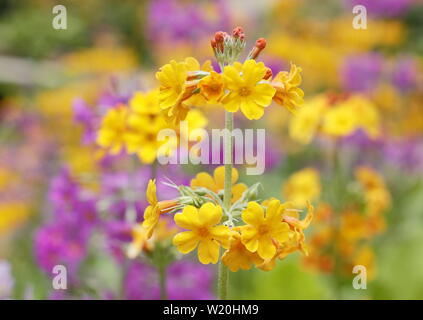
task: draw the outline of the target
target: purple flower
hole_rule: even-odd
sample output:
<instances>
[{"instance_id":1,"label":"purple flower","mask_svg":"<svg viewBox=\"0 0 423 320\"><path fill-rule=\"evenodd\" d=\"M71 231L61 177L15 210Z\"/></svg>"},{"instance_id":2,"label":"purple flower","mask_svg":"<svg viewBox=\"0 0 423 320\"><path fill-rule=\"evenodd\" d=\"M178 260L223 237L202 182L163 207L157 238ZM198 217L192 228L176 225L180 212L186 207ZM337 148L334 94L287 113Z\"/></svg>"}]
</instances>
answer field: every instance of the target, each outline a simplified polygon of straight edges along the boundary
<instances>
[{"instance_id":1,"label":"purple flower","mask_svg":"<svg viewBox=\"0 0 423 320\"><path fill-rule=\"evenodd\" d=\"M423 173L423 144L420 139L414 138L416 139L408 139L401 141L388 141L383 149L384 153L384 158L390 163L396 166L401 169L411 172L418 173Z\"/></svg>"},{"instance_id":2,"label":"purple flower","mask_svg":"<svg viewBox=\"0 0 423 320\"><path fill-rule=\"evenodd\" d=\"M212 272L210 267L191 262L184 261L172 263L168 268L167 273L167 297L172 300L179 299L194 300L209 299L214 299L211 293L212 287ZM158 274L155 268L138 262L133 262L129 268L125 278L125 298L133 300L156 299L160 299L160 291L158 279Z\"/></svg>"},{"instance_id":3,"label":"purple flower","mask_svg":"<svg viewBox=\"0 0 423 320\"><path fill-rule=\"evenodd\" d=\"M78 98L74 100L73 105L74 121L82 125L84 129L83 143L88 144L95 142L96 136L96 130L97 124L99 120L92 109L88 105L82 98Z\"/></svg>"},{"instance_id":4,"label":"purple flower","mask_svg":"<svg viewBox=\"0 0 423 320\"><path fill-rule=\"evenodd\" d=\"M368 92L374 90L381 76L382 68L382 58L379 54L373 53L368 53L349 57L344 61L340 71L341 82L344 89L348 91L359 92Z\"/></svg>"},{"instance_id":5,"label":"purple flower","mask_svg":"<svg viewBox=\"0 0 423 320\"><path fill-rule=\"evenodd\" d=\"M156 41L175 41L179 40L186 41L199 41L204 35L208 35L216 30L220 29L225 30L229 28L229 22L228 11L224 2L219 0L209 4L209 8L205 8L202 4L177 0L158 0L150 2L148 12L148 36ZM216 19L211 19L207 11L211 7L217 12Z\"/></svg>"},{"instance_id":6,"label":"purple flower","mask_svg":"<svg viewBox=\"0 0 423 320\"><path fill-rule=\"evenodd\" d=\"M399 90L404 91L410 90L414 88L417 83L417 79L418 65L416 60L411 57L405 57L398 60L394 68L392 76L392 82Z\"/></svg>"},{"instance_id":7,"label":"purple flower","mask_svg":"<svg viewBox=\"0 0 423 320\"><path fill-rule=\"evenodd\" d=\"M68 209L72 204L78 198L80 190L78 185L72 178L68 169L64 168L52 179L50 185L48 198L54 208L58 208L62 210Z\"/></svg>"},{"instance_id":8,"label":"purple flower","mask_svg":"<svg viewBox=\"0 0 423 320\"><path fill-rule=\"evenodd\" d=\"M54 266L59 264L63 265L67 268L70 275L74 277L80 263L86 255L86 248L88 239L90 234L86 228L77 225L71 226L65 223L57 222L59 223L52 223L39 229L35 236L35 244L34 248L35 252L35 256L38 264L47 274L51 274Z\"/></svg>"},{"instance_id":9,"label":"purple flower","mask_svg":"<svg viewBox=\"0 0 423 320\"><path fill-rule=\"evenodd\" d=\"M395 17L400 16L407 12L409 8L414 4L414 0L346 0L346 4L351 8L357 5L362 5L366 7L367 12L371 15L379 17Z\"/></svg>"}]
</instances>

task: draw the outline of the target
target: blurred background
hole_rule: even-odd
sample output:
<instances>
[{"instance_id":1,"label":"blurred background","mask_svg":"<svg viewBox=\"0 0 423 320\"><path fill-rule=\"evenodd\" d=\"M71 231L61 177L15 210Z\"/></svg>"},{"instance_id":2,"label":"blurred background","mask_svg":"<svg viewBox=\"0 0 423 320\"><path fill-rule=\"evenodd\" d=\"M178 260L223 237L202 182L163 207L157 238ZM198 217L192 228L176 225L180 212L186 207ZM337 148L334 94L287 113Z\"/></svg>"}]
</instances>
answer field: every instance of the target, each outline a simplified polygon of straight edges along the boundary
<instances>
[{"instance_id":1,"label":"blurred background","mask_svg":"<svg viewBox=\"0 0 423 320\"><path fill-rule=\"evenodd\" d=\"M170 166L156 169L126 155L108 156L94 143L101 116L109 108L128 101L134 92L150 90L158 86L153 73L170 59L181 60L192 55L202 63L213 56L209 41L217 30L231 31L235 26L243 26L247 40L247 51L259 37L267 38L267 46L260 58L274 72L289 71L291 61L302 68L305 104L295 117L279 106L270 106L261 120L247 123L242 116L235 118L235 127L266 128L266 172L260 176L245 176L245 170L240 169L240 180L249 183L262 182L266 197L272 196L294 202L300 207L310 200L316 208L315 217L305 236L310 256L290 255L269 272L256 269L230 274L230 299L423 299L423 84L422 65L423 43L423 3L418 0L268 0L256 1L234 0L197 1L179 0L100 0L70 1L1 0L0 5L0 299L158 299L157 273L145 260L129 261L123 253L132 236L121 216L131 210L141 216L146 204L144 195L148 179L156 171L178 183L188 182L199 171L213 172L213 166ZM215 266L201 266L194 258L186 257L170 265L167 288L170 299L206 299L214 297ZM56 263L68 266L71 290L53 291L51 282L52 268ZM355 290L352 285L354 265L367 266L367 290ZM67 29L53 29L53 8L58 3L67 8ZM367 8L367 29L353 29L353 8L360 4ZM223 126L222 110L212 107L203 111L210 128ZM171 194L172 190L162 190L159 195ZM351 116L360 119L350 124Z\"/></svg>"}]
</instances>

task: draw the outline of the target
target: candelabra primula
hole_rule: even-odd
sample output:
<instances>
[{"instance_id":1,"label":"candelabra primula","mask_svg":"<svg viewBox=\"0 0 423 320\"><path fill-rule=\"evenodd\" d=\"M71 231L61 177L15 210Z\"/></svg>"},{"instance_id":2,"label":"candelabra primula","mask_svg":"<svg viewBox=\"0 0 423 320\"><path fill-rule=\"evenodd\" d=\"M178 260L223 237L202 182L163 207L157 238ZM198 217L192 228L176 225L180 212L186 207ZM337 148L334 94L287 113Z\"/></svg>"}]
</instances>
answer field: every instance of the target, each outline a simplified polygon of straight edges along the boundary
<instances>
[{"instance_id":1,"label":"candelabra primula","mask_svg":"<svg viewBox=\"0 0 423 320\"><path fill-rule=\"evenodd\" d=\"M173 60L162 67L155 75L160 84L159 89L151 93L151 103L145 103L147 97L135 96L130 103L130 110L126 107L118 107L105 117L99 133L98 143L114 152L118 152L125 147L130 152L137 152L143 162L151 163L155 158L153 151L159 149L157 143L153 138L163 126L177 127L182 120L188 119L198 111L193 108L208 104L220 104L225 111L224 166L215 169L213 177L206 173L200 173L191 182L189 186L166 183L179 191L179 197L168 200L158 200L156 192L156 181L151 179L146 190L149 204L144 213L144 221L133 228L134 240L128 252L133 258L144 248L148 252L149 239L154 236L163 216L173 215L176 226L185 230L173 236L173 245L184 255L197 249L198 260L204 264L220 262L218 278L218 297L226 299L228 270L249 269L253 265L264 270L271 270L276 261L297 250L307 253L303 230L309 226L314 211L309 204L307 216L301 221L298 211L289 204L282 204L277 199L258 200L259 182L249 187L241 183L235 184L238 179L238 171L232 167L233 140L230 133L233 129L233 114L239 110L249 120L260 119L272 101L293 112L302 104L304 92L298 87L301 83L301 69L292 63L290 72L281 72L272 80L272 70L256 60L266 45L265 39L259 38L243 63L237 61L246 45L245 36L241 27L236 27L231 34L218 31L210 42L220 70L214 70L209 60L202 65L194 58L190 57L181 62ZM171 260L175 256L169 253L170 247L160 245L163 250L153 250L153 257L157 251ZM153 258L160 271L164 271L166 261ZM148 113L148 125L140 119ZM146 107L135 107L137 101ZM145 133L147 126L153 131Z\"/></svg>"}]
</instances>

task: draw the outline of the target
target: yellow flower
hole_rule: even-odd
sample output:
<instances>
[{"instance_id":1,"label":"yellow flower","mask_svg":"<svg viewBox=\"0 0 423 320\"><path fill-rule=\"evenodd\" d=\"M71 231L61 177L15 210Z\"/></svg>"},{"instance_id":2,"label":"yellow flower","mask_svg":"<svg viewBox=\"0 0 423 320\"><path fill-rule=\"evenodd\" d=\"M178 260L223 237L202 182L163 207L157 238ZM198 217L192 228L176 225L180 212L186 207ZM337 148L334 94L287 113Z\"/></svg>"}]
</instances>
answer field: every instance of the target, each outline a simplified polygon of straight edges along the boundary
<instances>
[{"instance_id":1,"label":"yellow flower","mask_svg":"<svg viewBox=\"0 0 423 320\"><path fill-rule=\"evenodd\" d=\"M30 213L29 207L26 204L18 202L10 202L6 203L0 203L0 234L11 230L20 225L29 217Z\"/></svg>"},{"instance_id":2,"label":"yellow flower","mask_svg":"<svg viewBox=\"0 0 423 320\"><path fill-rule=\"evenodd\" d=\"M303 101L304 94L303 90L297 87L301 84L302 80L300 73L301 73L302 69L291 63L290 72L279 72L276 76L271 82L273 86L276 90L276 94L274 95L273 100L277 103L286 108L293 113L297 110L297 108L303 104L304 100Z\"/></svg>"},{"instance_id":3,"label":"yellow flower","mask_svg":"<svg viewBox=\"0 0 423 320\"><path fill-rule=\"evenodd\" d=\"M132 232L133 241L130 243L127 249L127 255L129 259L133 259L137 257L140 253L140 252L144 250L148 251L152 249L152 244L148 241L149 239L147 236L147 230L140 224L138 224L133 227Z\"/></svg>"},{"instance_id":4,"label":"yellow flower","mask_svg":"<svg viewBox=\"0 0 423 320\"><path fill-rule=\"evenodd\" d=\"M187 67L185 63L179 62L179 63L173 60L168 64L164 65L156 74L156 78L159 80L160 84L160 95L159 93L160 107L163 109L167 109L176 105L182 98L186 90Z\"/></svg>"},{"instance_id":5,"label":"yellow flower","mask_svg":"<svg viewBox=\"0 0 423 320\"><path fill-rule=\"evenodd\" d=\"M340 136L345 136L351 134L356 128L357 122L357 118L356 114L353 109L346 104L343 103L338 106L332 108L324 115L322 127L322 131L326 134L337 137Z\"/></svg>"},{"instance_id":6,"label":"yellow flower","mask_svg":"<svg viewBox=\"0 0 423 320\"><path fill-rule=\"evenodd\" d=\"M246 209L243 211L242 216L243 221L247 224L241 231L241 241L250 252L257 252L260 257L264 259L271 259L276 254L277 244L278 242L282 243L288 240L290 230L288 224L282 221L282 214L284 209L278 200L271 200L266 210L266 212L257 202L249 202Z\"/></svg>"},{"instance_id":7,"label":"yellow flower","mask_svg":"<svg viewBox=\"0 0 423 320\"><path fill-rule=\"evenodd\" d=\"M290 176L282 188L282 192L287 201L293 202L294 206L299 207L306 207L307 202L311 202L317 199L320 195L321 191L320 176L318 171L312 168L306 168L296 172Z\"/></svg>"},{"instance_id":8,"label":"yellow flower","mask_svg":"<svg viewBox=\"0 0 423 320\"><path fill-rule=\"evenodd\" d=\"M257 252L250 252L241 241L241 235L236 231L231 233L229 248L222 257L222 261L232 272L236 272L240 269L246 270L250 269L252 264L259 265L263 263L264 261L258 254Z\"/></svg>"},{"instance_id":9,"label":"yellow flower","mask_svg":"<svg viewBox=\"0 0 423 320\"><path fill-rule=\"evenodd\" d=\"M193 58L188 58L183 62L177 62L173 60L168 64L164 65L156 74L156 78L160 81L159 96L159 101L160 107L164 112L165 115L168 120L176 124L185 119L189 110L189 106L183 102L192 96L194 91L197 87L195 83L187 82L188 71L194 71L193 68L199 67L197 60Z\"/></svg>"},{"instance_id":10,"label":"yellow flower","mask_svg":"<svg viewBox=\"0 0 423 320\"><path fill-rule=\"evenodd\" d=\"M295 117L290 118L289 130L289 134L291 138L301 143L306 144L310 143L314 137L319 127L322 116L324 111L326 107L326 99L322 96L315 98L308 102L302 107L297 111Z\"/></svg>"},{"instance_id":11,"label":"yellow flower","mask_svg":"<svg viewBox=\"0 0 423 320\"><path fill-rule=\"evenodd\" d=\"M148 234L146 227L145 229L142 224L137 224L133 227L131 232L133 240L129 245L127 249L127 254L128 258L133 259L137 257L142 251L149 251L153 250L156 241L163 241L170 238L176 233L178 229L173 225L171 225L169 219L161 219L157 224L157 226L154 230L153 236L149 239Z\"/></svg>"},{"instance_id":12,"label":"yellow flower","mask_svg":"<svg viewBox=\"0 0 423 320\"><path fill-rule=\"evenodd\" d=\"M213 178L210 174L204 172L198 173L194 179L192 179L190 185L193 189L201 187L206 188L216 193L216 194L223 193L224 187L224 180L225 170L224 166L220 166L214 170ZM240 199L245 190L247 190L247 186L245 184L241 183L236 184L239 176L236 168L232 168L232 196L231 203L233 203Z\"/></svg>"},{"instance_id":13,"label":"yellow flower","mask_svg":"<svg viewBox=\"0 0 423 320\"><path fill-rule=\"evenodd\" d=\"M159 115L161 110L159 104L159 91L157 88L146 93L140 91L136 91L133 95L129 102L129 107L130 105L131 110L140 115L151 117L155 117Z\"/></svg>"},{"instance_id":14,"label":"yellow flower","mask_svg":"<svg viewBox=\"0 0 423 320\"><path fill-rule=\"evenodd\" d=\"M211 103L218 103L223 95L224 93L224 83L222 75L213 71L209 75L203 78L199 83L199 87L203 96Z\"/></svg>"},{"instance_id":15,"label":"yellow flower","mask_svg":"<svg viewBox=\"0 0 423 320\"><path fill-rule=\"evenodd\" d=\"M127 131L126 132L128 111L127 106L121 105L117 107L110 109L106 114L103 119L98 133L97 142L100 146L108 149L111 154L117 154L124 148Z\"/></svg>"},{"instance_id":16,"label":"yellow flower","mask_svg":"<svg viewBox=\"0 0 423 320\"><path fill-rule=\"evenodd\" d=\"M183 212L175 215L174 219L177 225L184 229L191 230L178 233L173 239L173 243L181 253L186 254L192 251L198 246L198 256L199 260L202 264L217 263L219 256L219 246L227 247L229 239L230 233L229 227L222 225L218 225L222 217L222 208L211 203L206 203L199 209L192 206L188 206L184 207Z\"/></svg>"},{"instance_id":17,"label":"yellow flower","mask_svg":"<svg viewBox=\"0 0 423 320\"><path fill-rule=\"evenodd\" d=\"M243 65L236 63L232 66L226 66L224 69L224 77L227 88L230 92L222 99L225 109L230 112L235 112L240 108L243 114L249 119L259 119L263 116L264 108L271 104L272 98L276 91L269 83L261 82L266 73L266 67L262 62L258 63L254 60L246 60Z\"/></svg>"},{"instance_id":18,"label":"yellow flower","mask_svg":"<svg viewBox=\"0 0 423 320\"><path fill-rule=\"evenodd\" d=\"M260 269L265 271L269 271L274 268L276 263L276 259L283 259L290 254L298 250L300 250L304 255L308 256L308 250L305 244L305 236L303 230L307 228L310 224L314 214L314 209L310 204L308 207L308 211L306 216L303 220L299 220L299 214L298 210L288 210L288 204L281 205L283 221L288 224L291 230L289 233L288 240L282 243L275 243L276 247L276 251L273 257L269 259L264 260L258 267Z\"/></svg>"},{"instance_id":19,"label":"yellow flower","mask_svg":"<svg viewBox=\"0 0 423 320\"><path fill-rule=\"evenodd\" d=\"M389 192L383 179L379 174L369 167L363 166L359 166L355 171L355 175L360 184L363 186L367 208L369 214L375 214L383 211L387 209L390 205L391 201L391 197Z\"/></svg>"},{"instance_id":20,"label":"yellow flower","mask_svg":"<svg viewBox=\"0 0 423 320\"><path fill-rule=\"evenodd\" d=\"M349 99L345 102L354 110L355 115L356 114L360 116L356 118L356 125L364 130L369 136L373 138L377 137L380 133L380 123L379 114L374 104L369 100L362 96L358 95L354 95Z\"/></svg>"},{"instance_id":21,"label":"yellow flower","mask_svg":"<svg viewBox=\"0 0 423 320\"><path fill-rule=\"evenodd\" d=\"M157 139L157 136L162 129L166 129L169 125L167 124L166 120L159 107L158 90L153 90L145 94L141 92L136 92L129 103L132 112L129 114L127 122L128 128L126 136L126 145L128 153L136 153L142 162L149 164L153 162L159 154L158 153L159 150L168 155L176 148L177 140L174 136L170 141L161 141ZM169 148L165 150L161 147L166 144Z\"/></svg>"},{"instance_id":22,"label":"yellow flower","mask_svg":"<svg viewBox=\"0 0 423 320\"><path fill-rule=\"evenodd\" d=\"M147 187L146 196L149 206L145 209L144 214L144 220L142 225L146 230L148 240L152 236L153 232L158 224L160 215L169 211L173 209L178 203L174 200L158 201L156 193L156 181L151 179L150 179Z\"/></svg>"}]
</instances>

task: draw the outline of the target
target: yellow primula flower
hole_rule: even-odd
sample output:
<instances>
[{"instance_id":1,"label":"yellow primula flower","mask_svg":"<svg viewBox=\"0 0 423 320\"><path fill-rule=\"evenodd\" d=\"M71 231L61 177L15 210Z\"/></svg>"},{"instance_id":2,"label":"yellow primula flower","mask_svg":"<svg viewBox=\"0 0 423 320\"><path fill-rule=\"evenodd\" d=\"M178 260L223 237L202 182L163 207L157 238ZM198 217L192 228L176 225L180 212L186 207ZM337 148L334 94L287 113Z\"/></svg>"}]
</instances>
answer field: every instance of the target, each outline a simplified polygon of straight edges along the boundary
<instances>
[{"instance_id":1,"label":"yellow primula flower","mask_svg":"<svg viewBox=\"0 0 423 320\"><path fill-rule=\"evenodd\" d=\"M274 243L282 243L288 240L289 238L290 229L288 224L282 221L282 215L284 208L278 200L271 200L266 210L256 202L249 202L246 209L242 212L242 219L247 225L242 228L241 233L241 241L250 252L257 252L260 257L264 259L271 259L276 253L277 245Z\"/></svg>"},{"instance_id":2,"label":"yellow primula flower","mask_svg":"<svg viewBox=\"0 0 423 320\"><path fill-rule=\"evenodd\" d=\"M222 97L224 93L224 83L222 75L213 71L209 75L203 78L199 83L199 87L201 91L201 94L205 97L208 102L213 103L218 103Z\"/></svg>"},{"instance_id":3,"label":"yellow primula flower","mask_svg":"<svg viewBox=\"0 0 423 320\"><path fill-rule=\"evenodd\" d=\"M199 70L200 66L197 60L189 56L184 62L177 62L173 60L168 64L164 65L156 74L156 78L160 81L159 96L159 101L160 107L163 111L166 118L170 121L176 124L185 119L190 108L190 104L187 100L192 97L197 86L196 81L187 81L192 73Z\"/></svg>"},{"instance_id":4,"label":"yellow primula flower","mask_svg":"<svg viewBox=\"0 0 423 320\"><path fill-rule=\"evenodd\" d=\"M145 209L144 214L144 220L142 225L146 230L147 238L150 239L158 223L160 215L169 211L173 209L178 203L174 200L168 200L159 202L157 198L156 183L155 179L150 179L147 187L146 196L149 206Z\"/></svg>"},{"instance_id":5,"label":"yellow primula flower","mask_svg":"<svg viewBox=\"0 0 423 320\"><path fill-rule=\"evenodd\" d=\"M152 244L147 236L147 230L140 224L136 224L132 229L132 235L133 239L131 243L129 245L127 249L127 255L129 259L133 259L137 257L142 251L150 251L152 248Z\"/></svg>"},{"instance_id":6,"label":"yellow primula flower","mask_svg":"<svg viewBox=\"0 0 423 320\"><path fill-rule=\"evenodd\" d=\"M353 109L355 114L360 115L356 119L356 125L361 128L367 133L370 138L376 138L380 133L380 120L379 113L375 105L368 99L362 96L358 95L354 95L349 99L345 102Z\"/></svg>"},{"instance_id":7,"label":"yellow primula flower","mask_svg":"<svg viewBox=\"0 0 423 320\"><path fill-rule=\"evenodd\" d=\"M245 61L243 65L237 62L232 66L226 66L224 69L224 77L227 89L229 90L229 93L223 97L222 102L226 110L230 112L236 112L240 108L242 112L249 120L259 119L263 116L264 108L271 104L271 102L276 90L268 83L262 81L266 73L267 69L262 62L257 63L255 60L250 59L250 60Z\"/></svg>"},{"instance_id":8,"label":"yellow primula flower","mask_svg":"<svg viewBox=\"0 0 423 320\"><path fill-rule=\"evenodd\" d=\"M357 115L351 107L343 103L330 109L323 117L322 132L328 135L336 137L342 136L346 136L352 133L356 129L357 123Z\"/></svg>"},{"instance_id":9,"label":"yellow primula flower","mask_svg":"<svg viewBox=\"0 0 423 320\"><path fill-rule=\"evenodd\" d=\"M146 93L136 92L129 103L131 111L128 117L127 123L126 145L128 153L132 154L136 153L143 163L151 164L159 156L164 154L169 155L173 152L177 145L177 141L176 137L169 137L167 141L161 141L156 138L160 131L169 127L169 126L159 106L158 90L153 90ZM162 148L164 144L167 148Z\"/></svg>"},{"instance_id":10,"label":"yellow primula flower","mask_svg":"<svg viewBox=\"0 0 423 320\"><path fill-rule=\"evenodd\" d=\"M303 104L304 100L303 101L304 94L303 90L297 87L301 84L302 80L300 73L301 73L302 69L291 63L290 73L284 71L278 73L271 83L276 90L273 100L277 103L286 108L294 114L297 108Z\"/></svg>"},{"instance_id":11,"label":"yellow primula flower","mask_svg":"<svg viewBox=\"0 0 423 320\"><path fill-rule=\"evenodd\" d=\"M164 65L156 74L156 78L160 81L160 91L159 95L160 107L163 109L167 109L172 107L176 105L182 98L184 94L186 89L187 67L185 63L179 62L179 63L173 60L168 64Z\"/></svg>"},{"instance_id":12,"label":"yellow primula flower","mask_svg":"<svg viewBox=\"0 0 423 320\"><path fill-rule=\"evenodd\" d=\"M159 103L159 89L155 89L145 93L137 90L129 101L129 106L131 110L140 115L151 117L155 117L159 115L161 110Z\"/></svg>"},{"instance_id":13,"label":"yellow primula flower","mask_svg":"<svg viewBox=\"0 0 423 320\"><path fill-rule=\"evenodd\" d=\"M307 144L311 142L319 128L322 117L326 108L326 100L324 96L320 96L315 98L308 102L296 112L295 117L290 117L289 130L289 134L291 138L303 144Z\"/></svg>"},{"instance_id":14,"label":"yellow primula flower","mask_svg":"<svg viewBox=\"0 0 423 320\"><path fill-rule=\"evenodd\" d=\"M249 270L252 264L259 265L263 263L264 261L258 254L257 252L250 252L241 241L241 235L236 231L231 233L229 248L222 257L222 262L228 267L230 271L235 272L240 269L245 270Z\"/></svg>"},{"instance_id":15,"label":"yellow primula flower","mask_svg":"<svg viewBox=\"0 0 423 320\"><path fill-rule=\"evenodd\" d=\"M318 199L321 193L321 189L320 176L318 171L312 168L305 168L291 175L283 186L282 192L286 200L292 202L295 207L305 207L307 203Z\"/></svg>"},{"instance_id":16,"label":"yellow primula flower","mask_svg":"<svg viewBox=\"0 0 423 320\"><path fill-rule=\"evenodd\" d=\"M205 172L198 173L194 179L192 179L190 185L193 189L201 187L206 188L218 194L220 193L223 194L224 186L224 180L225 170L224 166L220 166L214 170L213 177L209 174ZM231 203L233 203L240 199L244 192L248 188L245 184L241 183L236 183L239 176L238 172L236 168L232 168L232 178L231 176L232 184L232 194Z\"/></svg>"},{"instance_id":17,"label":"yellow primula flower","mask_svg":"<svg viewBox=\"0 0 423 320\"><path fill-rule=\"evenodd\" d=\"M156 241L163 241L169 239L176 233L178 229L173 225L171 225L169 219L161 219L158 223L151 238L148 237L148 233L146 228L144 228L142 224L137 223L132 229L132 241L129 245L127 249L127 254L128 258L133 259L137 257L142 251L148 252L152 250Z\"/></svg>"},{"instance_id":18,"label":"yellow primula flower","mask_svg":"<svg viewBox=\"0 0 423 320\"><path fill-rule=\"evenodd\" d=\"M176 214L174 218L176 225L182 228L189 230L177 234L173 239L173 243L181 253L186 254L194 250L198 245L198 256L199 260L202 264L217 263L219 256L219 246L227 247L229 242L230 232L229 226L219 225L222 217L222 208L209 202L202 205L200 209L190 206L185 206L182 213Z\"/></svg>"},{"instance_id":19,"label":"yellow primula flower","mask_svg":"<svg viewBox=\"0 0 423 320\"><path fill-rule=\"evenodd\" d=\"M99 131L98 130L97 142L100 146L108 149L111 154L117 154L124 148L127 131L127 125L128 109L125 105L121 105L110 109L103 118Z\"/></svg>"}]
</instances>

